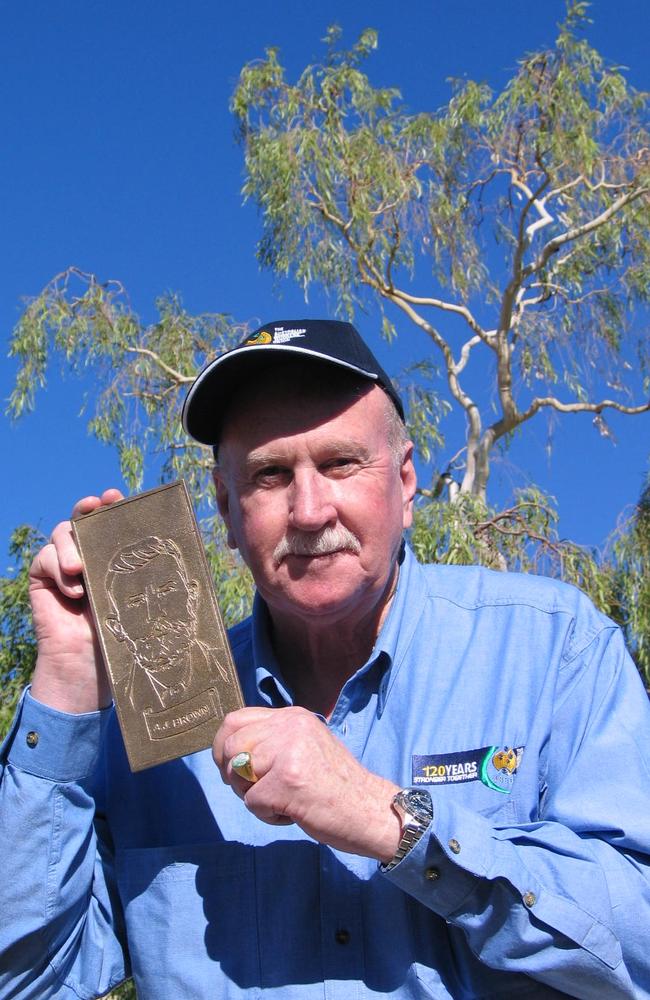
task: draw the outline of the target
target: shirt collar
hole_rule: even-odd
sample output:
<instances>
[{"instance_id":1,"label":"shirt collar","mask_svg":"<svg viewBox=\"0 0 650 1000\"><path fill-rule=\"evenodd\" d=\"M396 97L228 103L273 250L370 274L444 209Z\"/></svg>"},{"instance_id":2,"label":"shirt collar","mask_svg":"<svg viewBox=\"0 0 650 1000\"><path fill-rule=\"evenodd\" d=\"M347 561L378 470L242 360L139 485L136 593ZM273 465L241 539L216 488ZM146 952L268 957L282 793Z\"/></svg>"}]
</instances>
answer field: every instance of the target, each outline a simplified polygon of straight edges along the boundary
<instances>
[{"instance_id":1,"label":"shirt collar","mask_svg":"<svg viewBox=\"0 0 650 1000\"><path fill-rule=\"evenodd\" d=\"M385 673L379 688L377 711L378 717L383 713L388 696L411 642L424 605L424 592L419 580L420 567L408 545L403 543L399 558L399 576L396 590L386 618L381 629L371 656L371 660L383 653L389 665Z\"/></svg>"},{"instance_id":2,"label":"shirt collar","mask_svg":"<svg viewBox=\"0 0 650 1000\"><path fill-rule=\"evenodd\" d=\"M402 664L420 616L424 600L423 592L417 581L419 566L410 548L404 542L398 558L399 575L396 589L386 618L370 656L344 687L352 682L361 680L362 674L369 684L379 668L383 675L378 684L377 715L382 715L394 679ZM270 617L264 601L257 592L254 599L252 618L252 642L256 684L259 695L264 702L273 708L292 704L292 697L284 680L270 640Z\"/></svg>"},{"instance_id":3,"label":"shirt collar","mask_svg":"<svg viewBox=\"0 0 650 1000\"><path fill-rule=\"evenodd\" d=\"M292 703L292 698L283 679L272 645L270 637L270 617L266 604L257 591L254 598L252 617L252 642L256 684L258 692L263 701L271 707L283 707Z\"/></svg>"}]
</instances>

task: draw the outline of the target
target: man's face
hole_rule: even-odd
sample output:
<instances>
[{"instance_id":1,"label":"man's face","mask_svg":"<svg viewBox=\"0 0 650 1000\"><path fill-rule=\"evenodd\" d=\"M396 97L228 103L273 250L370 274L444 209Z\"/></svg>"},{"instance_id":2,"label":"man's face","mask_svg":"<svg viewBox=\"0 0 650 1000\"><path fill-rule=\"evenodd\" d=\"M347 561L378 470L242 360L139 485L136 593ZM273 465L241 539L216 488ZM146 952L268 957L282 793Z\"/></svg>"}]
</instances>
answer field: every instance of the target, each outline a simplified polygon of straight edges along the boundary
<instances>
[{"instance_id":1,"label":"man's face","mask_svg":"<svg viewBox=\"0 0 650 1000\"><path fill-rule=\"evenodd\" d=\"M154 673L162 673L177 666L177 657L185 651L194 638L195 618L192 610L188 585L172 555L161 554L154 557L144 566L127 573L114 575L111 591L119 619L113 631L126 641L142 666Z\"/></svg>"},{"instance_id":2,"label":"man's face","mask_svg":"<svg viewBox=\"0 0 650 1000\"><path fill-rule=\"evenodd\" d=\"M390 453L386 395L376 386L359 397L348 390L328 391L326 374L318 385L283 385L281 380L270 379L265 388L238 401L227 420L219 453L219 468L215 475L219 507L228 527L230 546L238 548L251 570L258 589L278 621L282 614L309 622L359 621L380 605L390 582L404 527L410 526L415 477L409 445L401 463Z\"/></svg>"}]
</instances>

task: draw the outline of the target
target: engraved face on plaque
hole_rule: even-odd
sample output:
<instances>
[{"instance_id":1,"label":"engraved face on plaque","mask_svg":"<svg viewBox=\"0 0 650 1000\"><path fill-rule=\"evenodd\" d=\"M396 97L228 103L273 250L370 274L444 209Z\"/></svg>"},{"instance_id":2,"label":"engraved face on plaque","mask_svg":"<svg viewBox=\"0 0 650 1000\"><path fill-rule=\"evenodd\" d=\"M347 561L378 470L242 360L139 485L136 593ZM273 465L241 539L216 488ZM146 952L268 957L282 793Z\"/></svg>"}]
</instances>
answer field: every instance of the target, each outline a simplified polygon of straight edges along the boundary
<instances>
[{"instance_id":1,"label":"engraved face on plaque","mask_svg":"<svg viewBox=\"0 0 650 1000\"><path fill-rule=\"evenodd\" d=\"M210 745L223 716L243 702L213 591L202 546L184 485L180 482L101 509L74 521L75 533L83 559L87 587L132 770L136 770Z\"/></svg>"}]
</instances>

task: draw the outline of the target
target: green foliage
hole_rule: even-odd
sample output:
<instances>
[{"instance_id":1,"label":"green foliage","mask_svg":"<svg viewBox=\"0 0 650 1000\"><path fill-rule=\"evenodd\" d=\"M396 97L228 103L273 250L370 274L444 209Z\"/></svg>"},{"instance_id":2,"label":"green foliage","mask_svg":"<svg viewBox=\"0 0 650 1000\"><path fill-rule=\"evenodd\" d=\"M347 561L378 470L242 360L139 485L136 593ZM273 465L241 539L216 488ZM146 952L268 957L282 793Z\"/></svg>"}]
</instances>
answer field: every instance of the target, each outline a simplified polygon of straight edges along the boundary
<instances>
[{"instance_id":1,"label":"green foliage","mask_svg":"<svg viewBox=\"0 0 650 1000\"><path fill-rule=\"evenodd\" d=\"M647 96L630 89L621 71L611 66L580 36L587 22L585 3L570 0L554 47L527 55L501 94L475 81L456 81L448 104L438 111L414 114L405 109L395 88L375 88L360 67L377 43L376 33L367 30L352 49L339 51L340 30L329 30L326 61L306 68L294 84L287 80L276 49L243 68L232 100L245 156L244 196L257 202L263 220L258 259L278 275L290 274L307 289L314 281L333 293L338 310L348 316L369 299L392 311L384 316L383 334L393 337L400 313L428 336L441 369L446 399L464 414L467 429L465 473L460 489L486 499L491 449L539 411L593 412L602 431L606 408L634 415L650 409L648 398L633 406L628 356L636 355L642 373L648 373L649 347L646 325L633 325L634 309L647 306L650 286L650 143ZM472 396L477 379L489 391ZM605 381L615 395L600 399Z\"/></svg>"},{"instance_id":2,"label":"green foliage","mask_svg":"<svg viewBox=\"0 0 650 1000\"><path fill-rule=\"evenodd\" d=\"M32 633L28 599L29 569L34 556L45 540L30 526L21 526L13 532L9 547L9 555L12 561L6 576L0 577L0 738L6 733L14 713L17 701L31 675L36 657L36 644Z\"/></svg>"},{"instance_id":3,"label":"green foliage","mask_svg":"<svg viewBox=\"0 0 650 1000\"><path fill-rule=\"evenodd\" d=\"M212 450L189 441L182 430L180 414L187 387L207 361L242 339L245 330L221 314L189 316L176 296L162 297L157 304L158 317L151 325L143 325L131 308L123 287L117 282L100 283L94 276L71 268L55 278L27 306L13 334L10 354L19 360L19 368L7 411L15 418L34 407L36 389L44 387L50 367L58 362L63 374L92 372L94 409L88 415L89 432L118 451L123 478L132 492L141 487L144 467L157 468L161 482L185 477L196 507L221 606L228 626L241 619L249 611L253 589L250 574L239 558L226 547L224 528L215 514L211 480ZM31 529L24 527L14 532L9 553L17 563L0 582L0 671L1 697L0 732L6 730L18 697L32 671L34 658L27 597L29 563L43 540Z\"/></svg>"},{"instance_id":4,"label":"green foliage","mask_svg":"<svg viewBox=\"0 0 650 1000\"><path fill-rule=\"evenodd\" d=\"M615 594L615 602L611 615L622 625L629 647L650 692L650 474L632 515L621 527L614 538L611 556Z\"/></svg>"},{"instance_id":5,"label":"green foliage","mask_svg":"<svg viewBox=\"0 0 650 1000\"><path fill-rule=\"evenodd\" d=\"M129 979L107 995L107 1000L137 1000L137 994L133 980Z\"/></svg>"},{"instance_id":6,"label":"green foliage","mask_svg":"<svg viewBox=\"0 0 650 1000\"><path fill-rule=\"evenodd\" d=\"M512 507L502 510L488 507L481 499L468 494L460 494L454 503L430 500L417 508L412 536L413 548L421 561L445 564L478 564L494 569L543 574L571 583L586 591L600 608L607 613L611 612L613 595L609 571L605 572L593 552L558 536L558 514L554 499L534 488L518 491Z\"/></svg>"},{"instance_id":7,"label":"green foliage","mask_svg":"<svg viewBox=\"0 0 650 1000\"><path fill-rule=\"evenodd\" d=\"M530 488L499 512L487 498L492 449L506 448L517 430L540 413L589 412L599 433L609 435L604 413L647 414L650 401L633 402L639 383L650 393L650 356L647 324L633 322L647 308L650 283L650 143L647 96L631 90L619 68L609 66L585 40L586 3L570 0L554 46L525 56L500 94L475 81L456 81L445 108L410 114L395 88L375 88L362 68L379 41L369 28L350 49L340 48L341 30L328 30L324 62L306 67L295 83L288 82L276 48L243 69L232 100L245 158L244 195L259 205L262 227L257 256L278 275L292 275L306 290L315 282L333 293L338 310L347 317L368 300L380 308L382 333L388 340L405 331L402 318L423 334L430 354L400 377L411 433L423 460L434 464L431 489L422 489L412 538L420 559L443 562L471 562L555 575L581 586L624 626L642 672L649 674L648 493L604 560L558 537L555 501ZM72 268L57 276L28 304L12 338L11 353L20 363L8 410L15 419L31 408L52 367L94 378L89 430L116 450L129 489L139 489L145 468L156 468L162 481L184 476L196 503L221 604L229 624L241 618L250 606L253 585L239 558L229 550L211 498L211 451L188 441L181 432L180 411L186 388L206 361L241 339L245 331L223 314L190 316L176 295L160 298L154 323L142 324L122 287ZM0 661L2 668L4 726L34 657L25 604L26 568L37 541L25 528L11 541L15 567L0 582ZM446 450L442 420L454 409L463 416L467 433Z\"/></svg>"}]
</instances>

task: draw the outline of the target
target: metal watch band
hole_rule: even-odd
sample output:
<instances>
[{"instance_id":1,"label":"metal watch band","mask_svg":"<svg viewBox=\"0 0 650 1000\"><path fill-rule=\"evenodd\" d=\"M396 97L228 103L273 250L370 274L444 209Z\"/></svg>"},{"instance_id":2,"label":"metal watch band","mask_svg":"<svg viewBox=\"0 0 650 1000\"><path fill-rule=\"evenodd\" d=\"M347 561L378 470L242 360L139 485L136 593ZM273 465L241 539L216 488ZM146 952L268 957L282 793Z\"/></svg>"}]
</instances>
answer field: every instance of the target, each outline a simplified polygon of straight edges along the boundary
<instances>
[{"instance_id":1,"label":"metal watch band","mask_svg":"<svg viewBox=\"0 0 650 1000\"><path fill-rule=\"evenodd\" d=\"M387 872L396 867L418 842L428 827L433 817L433 806L428 790L407 788L400 791L393 799L393 808L399 817L402 825L402 835L396 853L388 863L381 865L381 871Z\"/></svg>"}]
</instances>

